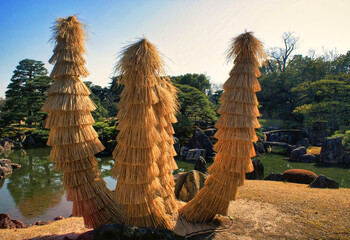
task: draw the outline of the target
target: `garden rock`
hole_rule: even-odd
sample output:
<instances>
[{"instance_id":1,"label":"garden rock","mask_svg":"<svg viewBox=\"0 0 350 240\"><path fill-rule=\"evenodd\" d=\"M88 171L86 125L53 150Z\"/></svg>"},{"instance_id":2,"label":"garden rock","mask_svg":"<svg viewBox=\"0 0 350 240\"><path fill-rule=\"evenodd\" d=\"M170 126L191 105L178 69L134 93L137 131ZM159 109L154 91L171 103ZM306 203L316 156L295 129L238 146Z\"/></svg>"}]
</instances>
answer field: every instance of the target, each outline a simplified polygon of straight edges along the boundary
<instances>
[{"instance_id":1,"label":"garden rock","mask_svg":"<svg viewBox=\"0 0 350 240\"><path fill-rule=\"evenodd\" d=\"M310 145L308 138L304 138L302 139L296 143L296 146L299 147L303 146L304 147L307 149Z\"/></svg>"},{"instance_id":2,"label":"garden rock","mask_svg":"<svg viewBox=\"0 0 350 240\"><path fill-rule=\"evenodd\" d=\"M11 162L11 166L13 170L15 170L21 168L21 165L20 164L12 163Z\"/></svg>"},{"instance_id":3,"label":"garden rock","mask_svg":"<svg viewBox=\"0 0 350 240\"><path fill-rule=\"evenodd\" d=\"M8 214L0 214L0 229L9 229L20 228L24 228L27 226L19 220L11 219Z\"/></svg>"},{"instance_id":4,"label":"garden rock","mask_svg":"<svg viewBox=\"0 0 350 240\"><path fill-rule=\"evenodd\" d=\"M262 180L264 176L264 167L260 160L258 159L254 159L253 158L252 163L254 167L254 171L250 173L246 173L246 179Z\"/></svg>"},{"instance_id":5,"label":"garden rock","mask_svg":"<svg viewBox=\"0 0 350 240\"><path fill-rule=\"evenodd\" d=\"M187 154L186 159L186 161L191 162L196 162L196 161L200 156L204 158L205 158L206 154L206 150L204 149L190 149Z\"/></svg>"},{"instance_id":6,"label":"garden rock","mask_svg":"<svg viewBox=\"0 0 350 240\"><path fill-rule=\"evenodd\" d=\"M6 141L4 144L4 150L7 151L11 150L13 144L9 143L11 142Z\"/></svg>"},{"instance_id":7,"label":"garden rock","mask_svg":"<svg viewBox=\"0 0 350 240\"><path fill-rule=\"evenodd\" d=\"M284 179L281 173L277 172L274 172L272 173L265 178L264 179L264 180L275 181L284 181Z\"/></svg>"},{"instance_id":8,"label":"garden rock","mask_svg":"<svg viewBox=\"0 0 350 240\"><path fill-rule=\"evenodd\" d=\"M261 142L254 142L253 145L254 143L254 148L256 153L265 153L265 151L264 144Z\"/></svg>"},{"instance_id":9,"label":"garden rock","mask_svg":"<svg viewBox=\"0 0 350 240\"><path fill-rule=\"evenodd\" d=\"M35 138L33 136L29 136L27 137L26 137L23 143L23 146L26 147L34 147L36 144Z\"/></svg>"},{"instance_id":10,"label":"garden rock","mask_svg":"<svg viewBox=\"0 0 350 240\"><path fill-rule=\"evenodd\" d=\"M212 156L213 152L213 145L211 141L207 135L203 133L202 129L196 128L193 135L189 141L188 144L189 149L193 149L196 148L201 149L205 149L206 151L206 155L208 156Z\"/></svg>"},{"instance_id":11,"label":"garden rock","mask_svg":"<svg viewBox=\"0 0 350 240\"><path fill-rule=\"evenodd\" d=\"M186 238L180 236L169 230L165 229L147 228L132 226L127 226L115 223L109 223L100 227L93 231L94 240L151 240L181 240Z\"/></svg>"},{"instance_id":12,"label":"garden rock","mask_svg":"<svg viewBox=\"0 0 350 240\"><path fill-rule=\"evenodd\" d=\"M181 159L185 159L187 156L189 150L190 149L184 146L183 145L180 149L180 157Z\"/></svg>"},{"instance_id":13,"label":"garden rock","mask_svg":"<svg viewBox=\"0 0 350 240\"><path fill-rule=\"evenodd\" d=\"M342 163L344 158L344 152L342 144L342 139L340 138L334 138L330 139L326 139L322 144L320 156L320 161L324 163L333 164L335 164Z\"/></svg>"},{"instance_id":14,"label":"garden rock","mask_svg":"<svg viewBox=\"0 0 350 240\"><path fill-rule=\"evenodd\" d=\"M208 128L210 129L206 129L204 133L206 134L204 135L207 135L209 137L214 136L217 131L217 129L215 128Z\"/></svg>"},{"instance_id":15,"label":"garden rock","mask_svg":"<svg viewBox=\"0 0 350 240\"><path fill-rule=\"evenodd\" d=\"M311 163L315 162L317 161L317 157L315 155L311 154L304 154L302 157L301 155L300 162Z\"/></svg>"},{"instance_id":16,"label":"garden rock","mask_svg":"<svg viewBox=\"0 0 350 240\"><path fill-rule=\"evenodd\" d=\"M205 174L201 172L194 170L193 170L181 175L180 175L177 181L176 180L175 190L175 194L178 199L185 202L189 201L195 197L195 196L198 192L204 185L205 180L207 179L208 175Z\"/></svg>"},{"instance_id":17,"label":"garden rock","mask_svg":"<svg viewBox=\"0 0 350 240\"><path fill-rule=\"evenodd\" d=\"M12 167L10 166L6 166L4 167L0 167L0 175L4 177L6 177L8 175L12 174Z\"/></svg>"},{"instance_id":18,"label":"garden rock","mask_svg":"<svg viewBox=\"0 0 350 240\"><path fill-rule=\"evenodd\" d=\"M301 158L301 156L304 156L302 155L307 154L307 152L306 148L302 146L303 147L299 147L293 150L292 151L289 157L292 160L297 160Z\"/></svg>"},{"instance_id":19,"label":"garden rock","mask_svg":"<svg viewBox=\"0 0 350 240\"><path fill-rule=\"evenodd\" d=\"M206 162L204 158L201 156L199 156L196 161L194 168L194 170L196 170L205 174L207 174Z\"/></svg>"},{"instance_id":20,"label":"garden rock","mask_svg":"<svg viewBox=\"0 0 350 240\"><path fill-rule=\"evenodd\" d=\"M350 165L350 152L344 152L344 160L343 161L345 165Z\"/></svg>"},{"instance_id":21,"label":"garden rock","mask_svg":"<svg viewBox=\"0 0 350 240\"><path fill-rule=\"evenodd\" d=\"M296 183L309 184L318 177L317 176L315 173L314 173L310 171L302 169L291 169L282 173L283 178L287 181L290 182Z\"/></svg>"},{"instance_id":22,"label":"garden rock","mask_svg":"<svg viewBox=\"0 0 350 240\"><path fill-rule=\"evenodd\" d=\"M339 189L339 183L332 179L325 176L321 174L321 175L318 176L314 181L310 183L309 187L312 188L326 188Z\"/></svg>"}]
</instances>

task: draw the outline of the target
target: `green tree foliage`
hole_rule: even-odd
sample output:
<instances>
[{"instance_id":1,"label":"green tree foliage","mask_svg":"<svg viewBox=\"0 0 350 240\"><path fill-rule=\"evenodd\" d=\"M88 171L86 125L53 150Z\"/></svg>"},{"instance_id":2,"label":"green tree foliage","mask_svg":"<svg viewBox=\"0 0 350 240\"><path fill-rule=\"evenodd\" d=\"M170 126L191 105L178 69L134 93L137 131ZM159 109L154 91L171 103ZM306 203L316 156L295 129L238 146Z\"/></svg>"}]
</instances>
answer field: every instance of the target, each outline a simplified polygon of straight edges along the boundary
<instances>
[{"instance_id":1,"label":"green tree foliage","mask_svg":"<svg viewBox=\"0 0 350 240\"><path fill-rule=\"evenodd\" d=\"M207 96L202 92L195 88L188 85L183 85L175 83L174 84L178 89L178 99L180 106L178 114L177 113L178 123L174 125L175 132L188 132L193 124L201 122L206 123L213 122L211 121L216 121L217 117L214 106L209 100Z\"/></svg>"},{"instance_id":2,"label":"green tree foliage","mask_svg":"<svg viewBox=\"0 0 350 240\"><path fill-rule=\"evenodd\" d=\"M266 65L261 69L262 75L259 80L262 88L257 94L259 101L262 106L260 110L265 118L270 118L287 119L301 121L300 116L292 114L294 110L300 103L300 96L295 93L291 89L302 83L316 81L323 78L330 73L332 66L332 62L325 61L323 57L313 59L309 57L304 57L296 54L283 72L270 72L268 67Z\"/></svg>"},{"instance_id":3,"label":"green tree foliage","mask_svg":"<svg viewBox=\"0 0 350 240\"><path fill-rule=\"evenodd\" d=\"M206 75L202 74L191 74L189 73L184 75L171 77L172 82L177 84L184 85L188 85L195 88L204 93L207 94L211 86L209 79Z\"/></svg>"},{"instance_id":4,"label":"green tree foliage","mask_svg":"<svg viewBox=\"0 0 350 240\"><path fill-rule=\"evenodd\" d=\"M345 126L349 125L350 113L350 74L343 73L339 75L329 75L324 79L312 82L310 81L304 82L291 89L292 91L297 93L300 98L301 105L295 108L294 113L299 113L305 115L305 122L307 126L312 127L316 125L320 122L325 122L330 130L338 130L340 126Z\"/></svg>"},{"instance_id":5,"label":"green tree foliage","mask_svg":"<svg viewBox=\"0 0 350 240\"><path fill-rule=\"evenodd\" d=\"M1 110L2 118L4 124L8 125L15 122L18 123L24 119L29 126L34 122L42 123L46 115L39 110L46 98L44 92L48 89L52 82L52 79L47 76L48 72L43 62L30 59L25 59L20 61L13 73L10 84L8 86L5 94L6 100Z\"/></svg>"},{"instance_id":6,"label":"green tree foliage","mask_svg":"<svg viewBox=\"0 0 350 240\"><path fill-rule=\"evenodd\" d=\"M93 83L89 81L85 81L87 82L84 82L89 89L90 89L92 94L90 96L96 106L96 110L91 112L92 115L95 120L96 121L100 121L104 118L108 117L108 112L101 103L101 102L100 98L96 95L95 94L92 90L93 89L95 90L97 94L100 89L102 89L100 86L92 84Z\"/></svg>"}]
</instances>

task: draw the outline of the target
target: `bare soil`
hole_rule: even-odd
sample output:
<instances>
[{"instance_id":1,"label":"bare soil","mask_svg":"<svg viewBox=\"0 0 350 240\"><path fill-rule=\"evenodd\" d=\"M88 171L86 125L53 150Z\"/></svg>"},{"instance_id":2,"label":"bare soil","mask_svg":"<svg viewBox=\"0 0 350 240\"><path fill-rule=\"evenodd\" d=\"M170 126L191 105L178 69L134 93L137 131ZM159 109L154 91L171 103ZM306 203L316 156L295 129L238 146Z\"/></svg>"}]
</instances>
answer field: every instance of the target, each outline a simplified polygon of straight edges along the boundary
<instances>
[{"instance_id":1,"label":"bare soil","mask_svg":"<svg viewBox=\"0 0 350 240\"><path fill-rule=\"evenodd\" d=\"M240 189L240 196L238 200L230 203L229 216L217 216L211 224L192 224L177 216L173 216L175 226L174 231L190 239L295 239L350 239L350 189L311 189L306 185L280 182L247 180L245 186ZM89 230L84 227L82 218L68 218L42 226L34 226L24 229L0 230L0 239L62 239L67 236L75 240L79 234Z\"/></svg>"}]
</instances>

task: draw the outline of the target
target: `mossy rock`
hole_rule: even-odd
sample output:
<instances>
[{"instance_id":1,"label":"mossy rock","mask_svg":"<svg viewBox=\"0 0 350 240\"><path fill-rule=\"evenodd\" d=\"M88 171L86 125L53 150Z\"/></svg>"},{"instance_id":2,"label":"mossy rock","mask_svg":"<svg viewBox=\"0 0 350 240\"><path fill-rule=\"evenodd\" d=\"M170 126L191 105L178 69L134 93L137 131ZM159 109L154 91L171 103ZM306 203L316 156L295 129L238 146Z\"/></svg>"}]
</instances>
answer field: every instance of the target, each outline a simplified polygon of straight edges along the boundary
<instances>
[{"instance_id":1,"label":"mossy rock","mask_svg":"<svg viewBox=\"0 0 350 240\"><path fill-rule=\"evenodd\" d=\"M301 169L291 169L282 173L283 178L288 182L299 183L305 184L309 184L317 178L317 175L313 172L307 170Z\"/></svg>"},{"instance_id":2,"label":"mossy rock","mask_svg":"<svg viewBox=\"0 0 350 240\"><path fill-rule=\"evenodd\" d=\"M179 176L176 182L175 189L175 194L176 196L179 200L187 202L194 198L194 197L198 192L200 189L204 187L204 183L208 176L208 175L205 174L201 172L194 170L192 170Z\"/></svg>"}]
</instances>

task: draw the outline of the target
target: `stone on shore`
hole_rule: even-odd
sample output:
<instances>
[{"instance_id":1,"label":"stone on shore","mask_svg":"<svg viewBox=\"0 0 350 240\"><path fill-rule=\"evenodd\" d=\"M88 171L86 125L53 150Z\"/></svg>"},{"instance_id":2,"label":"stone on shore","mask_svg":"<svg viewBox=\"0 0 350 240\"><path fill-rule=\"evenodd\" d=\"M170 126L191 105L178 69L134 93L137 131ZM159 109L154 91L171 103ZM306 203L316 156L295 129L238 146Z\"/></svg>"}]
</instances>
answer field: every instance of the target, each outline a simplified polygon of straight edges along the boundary
<instances>
[{"instance_id":1,"label":"stone on shore","mask_svg":"<svg viewBox=\"0 0 350 240\"><path fill-rule=\"evenodd\" d=\"M332 179L325 176L321 174L314 180L314 181L310 183L309 187L312 188L326 188L339 189L339 183Z\"/></svg>"},{"instance_id":2,"label":"stone on shore","mask_svg":"<svg viewBox=\"0 0 350 240\"><path fill-rule=\"evenodd\" d=\"M1 213L0 216L0 229L7 229L22 228L26 228L26 225L20 221L19 220L11 219L9 215Z\"/></svg>"},{"instance_id":3,"label":"stone on shore","mask_svg":"<svg viewBox=\"0 0 350 240\"><path fill-rule=\"evenodd\" d=\"M282 175L282 174L278 172L274 172L272 173L266 177L265 176L264 180L273 181L283 181L285 180Z\"/></svg>"}]
</instances>

